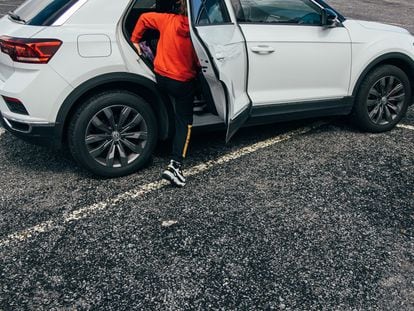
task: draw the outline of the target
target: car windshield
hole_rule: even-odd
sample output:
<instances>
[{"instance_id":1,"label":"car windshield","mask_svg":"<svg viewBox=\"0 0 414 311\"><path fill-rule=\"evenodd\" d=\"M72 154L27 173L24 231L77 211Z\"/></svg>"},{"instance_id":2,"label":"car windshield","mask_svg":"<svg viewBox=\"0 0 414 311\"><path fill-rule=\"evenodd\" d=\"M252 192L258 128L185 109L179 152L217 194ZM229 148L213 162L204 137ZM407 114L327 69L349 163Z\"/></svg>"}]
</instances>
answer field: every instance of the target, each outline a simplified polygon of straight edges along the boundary
<instances>
[{"instance_id":1,"label":"car windshield","mask_svg":"<svg viewBox=\"0 0 414 311\"><path fill-rule=\"evenodd\" d=\"M50 26L59 18L70 8L80 0L29 0L25 2L11 14L12 18L17 19L23 21L28 25L43 26Z\"/></svg>"}]
</instances>

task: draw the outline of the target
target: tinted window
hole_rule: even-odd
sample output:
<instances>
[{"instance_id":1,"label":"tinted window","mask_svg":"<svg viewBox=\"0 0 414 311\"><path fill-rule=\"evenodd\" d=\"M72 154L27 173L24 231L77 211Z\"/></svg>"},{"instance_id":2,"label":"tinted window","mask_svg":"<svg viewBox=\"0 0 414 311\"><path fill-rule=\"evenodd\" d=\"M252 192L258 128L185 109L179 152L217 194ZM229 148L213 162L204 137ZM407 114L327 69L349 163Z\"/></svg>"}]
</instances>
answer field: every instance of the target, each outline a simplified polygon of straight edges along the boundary
<instances>
[{"instance_id":1,"label":"tinted window","mask_svg":"<svg viewBox=\"0 0 414 311\"><path fill-rule=\"evenodd\" d=\"M47 26L51 25L79 0L29 0L24 3L17 9L13 12L17 15L22 19L26 21L26 24L30 25L43 26Z\"/></svg>"},{"instance_id":2,"label":"tinted window","mask_svg":"<svg viewBox=\"0 0 414 311\"><path fill-rule=\"evenodd\" d=\"M135 8L155 8L156 6L156 1L154 0L139 0L135 2L134 7Z\"/></svg>"},{"instance_id":3,"label":"tinted window","mask_svg":"<svg viewBox=\"0 0 414 311\"><path fill-rule=\"evenodd\" d=\"M293 24L316 25L321 25L321 11L320 7L311 1L307 0L232 0L233 5L237 18L239 22L256 23L272 23Z\"/></svg>"},{"instance_id":4,"label":"tinted window","mask_svg":"<svg viewBox=\"0 0 414 311\"><path fill-rule=\"evenodd\" d=\"M224 2L221 0L194 0L192 2L193 22L197 25L209 25L225 23L229 23L230 19L225 6Z\"/></svg>"}]
</instances>

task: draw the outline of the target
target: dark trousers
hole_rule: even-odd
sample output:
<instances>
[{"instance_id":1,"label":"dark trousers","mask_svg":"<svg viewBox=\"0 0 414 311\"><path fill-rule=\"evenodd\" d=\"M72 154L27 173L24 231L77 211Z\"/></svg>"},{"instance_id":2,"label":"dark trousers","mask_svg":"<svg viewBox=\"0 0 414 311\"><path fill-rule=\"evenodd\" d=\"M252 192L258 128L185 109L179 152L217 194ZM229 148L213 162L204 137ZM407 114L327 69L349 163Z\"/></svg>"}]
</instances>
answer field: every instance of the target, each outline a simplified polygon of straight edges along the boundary
<instances>
[{"instance_id":1,"label":"dark trousers","mask_svg":"<svg viewBox=\"0 0 414 311\"><path fill-rule=\"evenodd\" d=\"M188 147L190 140L193 121L193 105L195 89L194 81L183 82L168 78L157 74L156 77L157 82L160 88L174 98L175 102L175 135L173 140L172 159L181 163L182 163L186 156Z\"/></svg>"}]
</instances>

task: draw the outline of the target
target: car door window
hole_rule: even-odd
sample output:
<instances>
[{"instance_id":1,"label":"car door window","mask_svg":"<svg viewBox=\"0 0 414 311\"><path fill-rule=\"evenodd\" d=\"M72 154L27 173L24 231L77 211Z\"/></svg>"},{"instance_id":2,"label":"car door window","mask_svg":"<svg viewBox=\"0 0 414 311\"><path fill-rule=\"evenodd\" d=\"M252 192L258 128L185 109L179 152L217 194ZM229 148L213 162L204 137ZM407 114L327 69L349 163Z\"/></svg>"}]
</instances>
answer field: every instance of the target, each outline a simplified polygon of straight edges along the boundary
<instances>
[{"instance_id":1,"label":"car door window","mask_svg":"<svg viewBox=\"0 0 414 311\"><path fill-rule=\"evenodd\" d=\"M193 2L192 11L193 21L195 25L211 25L218 24L231 23L230 18L223 0L195 0Z\"/></svg>"},{"instance_id":2,"label":"car door window","mask_svg":"<svg viewBox=\"0 0 414 311\"><path fill-rule=\"evenodd\" d=\"M244 23L266 23L312 25L321 25L321 8L313 2L309 0L232 0L233 7L238 21Z\"/></svg>"},{"instance_id":3,"label":"car door window","mask_svg":"<svg viewBox=\"0 0 414 311\"><path fill-rule=\"evenodd\" d=\"M139 9L144 9L155 8L156 6L156 0L142 0L140 1L136 1L134 5L134 8Z\"/></svg>"}]
</instances>

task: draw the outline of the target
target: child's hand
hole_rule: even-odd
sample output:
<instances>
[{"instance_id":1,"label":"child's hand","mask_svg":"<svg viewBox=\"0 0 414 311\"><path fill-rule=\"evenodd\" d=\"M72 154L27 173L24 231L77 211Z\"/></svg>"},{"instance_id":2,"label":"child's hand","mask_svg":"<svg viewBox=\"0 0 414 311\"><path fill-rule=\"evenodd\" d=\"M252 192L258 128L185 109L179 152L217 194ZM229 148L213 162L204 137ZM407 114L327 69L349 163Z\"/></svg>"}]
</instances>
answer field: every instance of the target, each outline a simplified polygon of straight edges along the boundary
<instances>
[{"instance_id":1,"label":"child's hand","mask_svg":"<svg viewBox=\"0 0 414 311\"><path fill-rule=\"evenodd\" d=\"M138 53L138 55L142 56L140 55L142 55L142 51L140 45L137 43L133 43L133 44L136 49Z\"/></svg>"}]
</instances>

